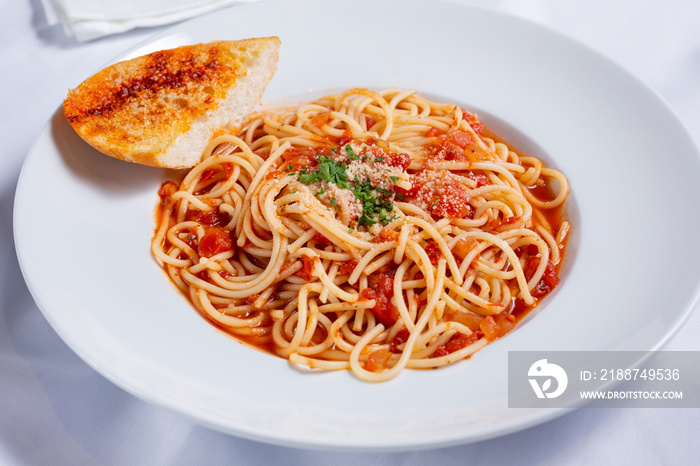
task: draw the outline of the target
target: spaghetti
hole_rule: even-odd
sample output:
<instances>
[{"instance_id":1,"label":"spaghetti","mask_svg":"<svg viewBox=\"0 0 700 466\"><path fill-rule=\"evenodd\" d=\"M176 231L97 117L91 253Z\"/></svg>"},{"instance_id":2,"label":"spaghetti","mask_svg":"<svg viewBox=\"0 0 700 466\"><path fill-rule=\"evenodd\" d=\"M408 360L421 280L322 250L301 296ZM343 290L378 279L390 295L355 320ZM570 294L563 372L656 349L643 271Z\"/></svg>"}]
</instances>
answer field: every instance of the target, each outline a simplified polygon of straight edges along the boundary
<instances>
[{"instance_id":1,"label":"spaghetti","mask_svg":"<svg viewBox=\"0 0 700 466\"><path fill-rule=\"evenodd\" d=\"M569 189L566 177L534 157L521 156L489 134L477 117L453 104L435 103L408 90L353 89L296 107L271 110L252 116L237 135L222 134L212 141L199 164L178 184L170 180L161 186L157 225L151 251L174 283L208 319L232 335L298 364L329 370L350 370L363 381L385 381L407 368L436 368L464 359L514 328L516 320L558 285L558 272L569 228L562 211Z\"/></svg>"}]
</instances>

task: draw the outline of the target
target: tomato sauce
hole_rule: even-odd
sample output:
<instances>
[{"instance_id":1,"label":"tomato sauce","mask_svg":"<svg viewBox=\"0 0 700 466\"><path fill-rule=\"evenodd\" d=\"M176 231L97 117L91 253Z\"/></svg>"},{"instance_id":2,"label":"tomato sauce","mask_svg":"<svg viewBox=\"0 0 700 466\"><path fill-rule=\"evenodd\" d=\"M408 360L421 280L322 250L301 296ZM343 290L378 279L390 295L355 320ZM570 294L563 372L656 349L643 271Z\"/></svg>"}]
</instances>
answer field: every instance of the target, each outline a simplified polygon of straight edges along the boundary
<instances>
[{"instance_id":1,"label":"tomato sauce","mask_svg":"<svg viewBox=\"0 0 700 466\"><path fill-rule=\"evenodd\" d=\"M398 311L390 300L394 296L393 285L394 275L381 272L375 272L369 276L369 287L364 289L360 293L360 298L367 300L375 300L375 305L371 310L379 322L386 327L390 327L398 320L400 316Z\"/></svg>"},{"instance_id":2,"label":"tomato sauce","mask_svg":"<svg viewBox=\"0 0 700 466\"><path fill-rule=\"evenodd\" d=\"M208 229L199 241L197 251L199 256L208 258L221 253L231 250L233 247L233 242L228 231L218 227L213 227Z\"/></svg>"},{"instance_id":3,"label":"tomato sauce","mask_svg":"<svg viewBox=\"0 0 700 466\"><path fill-rule=\"evenodd\" d=\"M506 335L558 285L562 260L555 264L549 262L541 280L531 293L536 300L534 305L528 307L522 299L514 298L509 308L502 313L487 317L473 316L462 322L473 330L471 336L457 333L446 343L438 347L432 357L445 356L472 344L484 336L491 342ZM395 191L410 200L420 199L431 203L430 213L436 218L471 218L472 213L465 187L453 180L445 180L440 196L426 186L424 181L412 176L412 189L406 190L397 187ZM205 227L205 234L197 243L196 236L186 241L204 258L235 248L235 240L224 227L231 221L231 215L217 211L203 212L194 210L187 213L187 220L197 221ZM360 292L360 300L375 300L375 305L370 310L379 322L389 328L401 317L392 302L394 270L386 267L368 276L369 286ZM470 133L458 130L445 134L433 128L426 134L437 139L431 160L465 160L464 151L475 145ZM344 143L350 140L348 133L320 148L289 148L282 156L284 163L282 170L298 171L305 168L312 170L318 165L317 157L329 153L333 143ZM389 343L389 349L369 355L368 370L385 368L390 355L400 351L399 347L411 336L404 326ZM236 339L257 349L274 354L276 346L269 335L261 337L236 333L205 315L206 319L222 331L235 335ZM539 209L534 206L556 234L566 217L564 206L551 209ZM159 223L170 197L178 190L178 184L169 181L162 184L158 192L161 201L155 213ZM539 265L536 247L517 252L526 256L524 270L527 281L531 279ZM539 184L527 188L534 197L542 201L551 201L557 196L550 185ZM410 156L401 153L383 154L388 165L398 167L405 171L411 163ZM294 275L308 281L313 279L313 258L303 255L298 259L303 265ZM475 132L502 142L471 115L465 112L465 117ZM455 245L453 252L458 259L466 257L474 244L466 239ZM466 171L458 174L468 177L479 187L489 184L486 176L478 172ZM425 249L432 264L436 265L441 253L437 244L431 239ZM340 264L337 275L350 276L357 265L357 260L353 259ZM396 240L396 231L387 228L377 235L375 243ZM311 239L319 248L331 244L320 232ZM319 343L326 338L325 330L320 324L311 341ZM226 177L231 175L234 166L225 162L220 167ZM203 172L200 182L216 177L216 169ZM286 174L279 169L268 174L268 179ZM315 123L321 126L327 122L325 116L319 116ZM252 305L259 297L259 293L245 301ZM566 237L559 250L563 258L566 246ZM425 301L415 295L418 306L425 305ZM209 280L207 271L198 275L204 280ZM272 324L268 316L261 326ZM282 272L294 263L283 264ZM269 299L275 299L274 291Z\"/></svg>"}]
</instances>

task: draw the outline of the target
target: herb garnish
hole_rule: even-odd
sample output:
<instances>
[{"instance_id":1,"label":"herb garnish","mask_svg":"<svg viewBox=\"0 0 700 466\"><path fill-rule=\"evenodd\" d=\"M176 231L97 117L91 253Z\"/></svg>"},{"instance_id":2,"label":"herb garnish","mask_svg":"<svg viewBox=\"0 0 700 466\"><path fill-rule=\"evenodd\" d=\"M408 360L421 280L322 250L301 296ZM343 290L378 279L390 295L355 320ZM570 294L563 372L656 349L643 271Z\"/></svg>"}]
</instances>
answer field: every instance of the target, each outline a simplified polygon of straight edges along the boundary
<instances>
[{"instance_id":1,"label":"herb garnish","mask_svg":"<svg viewBox=\"0 0 700 466\"><path fill-rule=\"evenodd\" d=\"M350 144L347 144L345 147L346 152L349 160L353 161L358 159L359 161L360 157L359 155L355 153Z\"/></svg>"},{"instance_id":2,"label":"herb garnish","mask_svg":"<svg viewBox=\"0 0 700 466\"><path fill-rule=\"evenodd\" d=\"M324 181L334 183L341 189L349 189L362 205L362 213L357 222L357 227L364 225L372 226L378 221L385 226L398 217L389 215L393 212L392 196L395 191L378 186L373 186L370 181L368 171L364 171L368 178L361 182L355 180L348 183L347 164L343 162L339 162L327 156L319 155L317 158L318 166L312 170L305 166L299 173L298 180L305 184ZM360 156L354 152L351 146L347 143L345 150L350 160L359 160ZM335 198L331 198L330 203L337 210L337 203ZM389 176L394 184L398 180L398 176ZM320 190L316 195L322 194L325 190Z\"/></svg>"},{"instance_id":3,"label":"herb garnish","mask_svg":"<svg viewBox=\"0 0 700 466\"><path fill-rule=\"evenodd\" d=\"M340 189L348 189L347 176L347 164L340 162L326 156L319 156L316 160L320 163L315 171L308 171L308 167L304 167L301 171L298 180L304 184L308 184L319 181L325 181L335 183Z\"/></svg>"},{"instance_id":4,"label":"herb garnish","mask_svg":"<svg viewBox=\"0 0 700 466\"><path fill-rule=\"evenodd\" d=\"M367 225L370 226L376 224L375 214L379 214L379 220L383 225L387 225L392 219L388 217L389 213L393 211L393 203L391 197L393 192L384 188L376 186L372 186L368 179L360 183L355 182L350 189L363 206L362 214L357 222L357 226Z\"/></svg>"}]
</instances>

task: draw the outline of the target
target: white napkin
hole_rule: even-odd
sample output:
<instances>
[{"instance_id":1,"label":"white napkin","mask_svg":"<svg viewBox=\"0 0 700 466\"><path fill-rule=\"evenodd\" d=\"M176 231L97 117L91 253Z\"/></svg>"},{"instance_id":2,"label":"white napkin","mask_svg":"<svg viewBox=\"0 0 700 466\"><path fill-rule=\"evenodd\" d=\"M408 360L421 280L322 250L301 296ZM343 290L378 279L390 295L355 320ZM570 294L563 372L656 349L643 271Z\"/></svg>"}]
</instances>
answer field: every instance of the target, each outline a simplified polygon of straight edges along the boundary
<instances>
[{"instance_id":1,"label":"white napkin","mask_svg":"<svg viewBox=\"0 0 700 466\"><path fill-rule=\"evenodd\" d=\"M79 41L86 41L112 34L120 33L138 27L157 26L176 22L209 12L236 3L250 2L256 0L41 0L50 25L62 23L67 35L74 36Z\"/></svg>"}]
</instances>

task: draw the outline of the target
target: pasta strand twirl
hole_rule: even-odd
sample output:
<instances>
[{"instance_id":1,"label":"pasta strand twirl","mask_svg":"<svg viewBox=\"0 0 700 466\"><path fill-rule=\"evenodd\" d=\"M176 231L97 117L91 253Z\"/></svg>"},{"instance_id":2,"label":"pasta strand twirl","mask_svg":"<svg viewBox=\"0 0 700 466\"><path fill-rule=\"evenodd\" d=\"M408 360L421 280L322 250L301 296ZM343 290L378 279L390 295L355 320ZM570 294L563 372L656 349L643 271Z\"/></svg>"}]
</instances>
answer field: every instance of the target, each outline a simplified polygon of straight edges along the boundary
<instances>
[{"instance_id":1,"label":"pasta strand twirl","mask_svg":"<svg viewBox=\"0 0 700 466\"><path fill-rule=\"evenodd\" d=\"M238 338L293 362L324 370L349 370L362 380L380 382L394 377L406 368L434 368L462 360L511 330L521 316L540 302L556 285L570 226L564 211L569 188L567 177L531 156L520 155L489 132L479 118L455 105L433 102L410 90L388 89L377 92L366 89L352 89L291 108L274 109L252 116L236 135L223 135L212 141L200 162L179 182L163 182L152 249L155 258L204 317Z\"/></svg>"}]
</instances>

